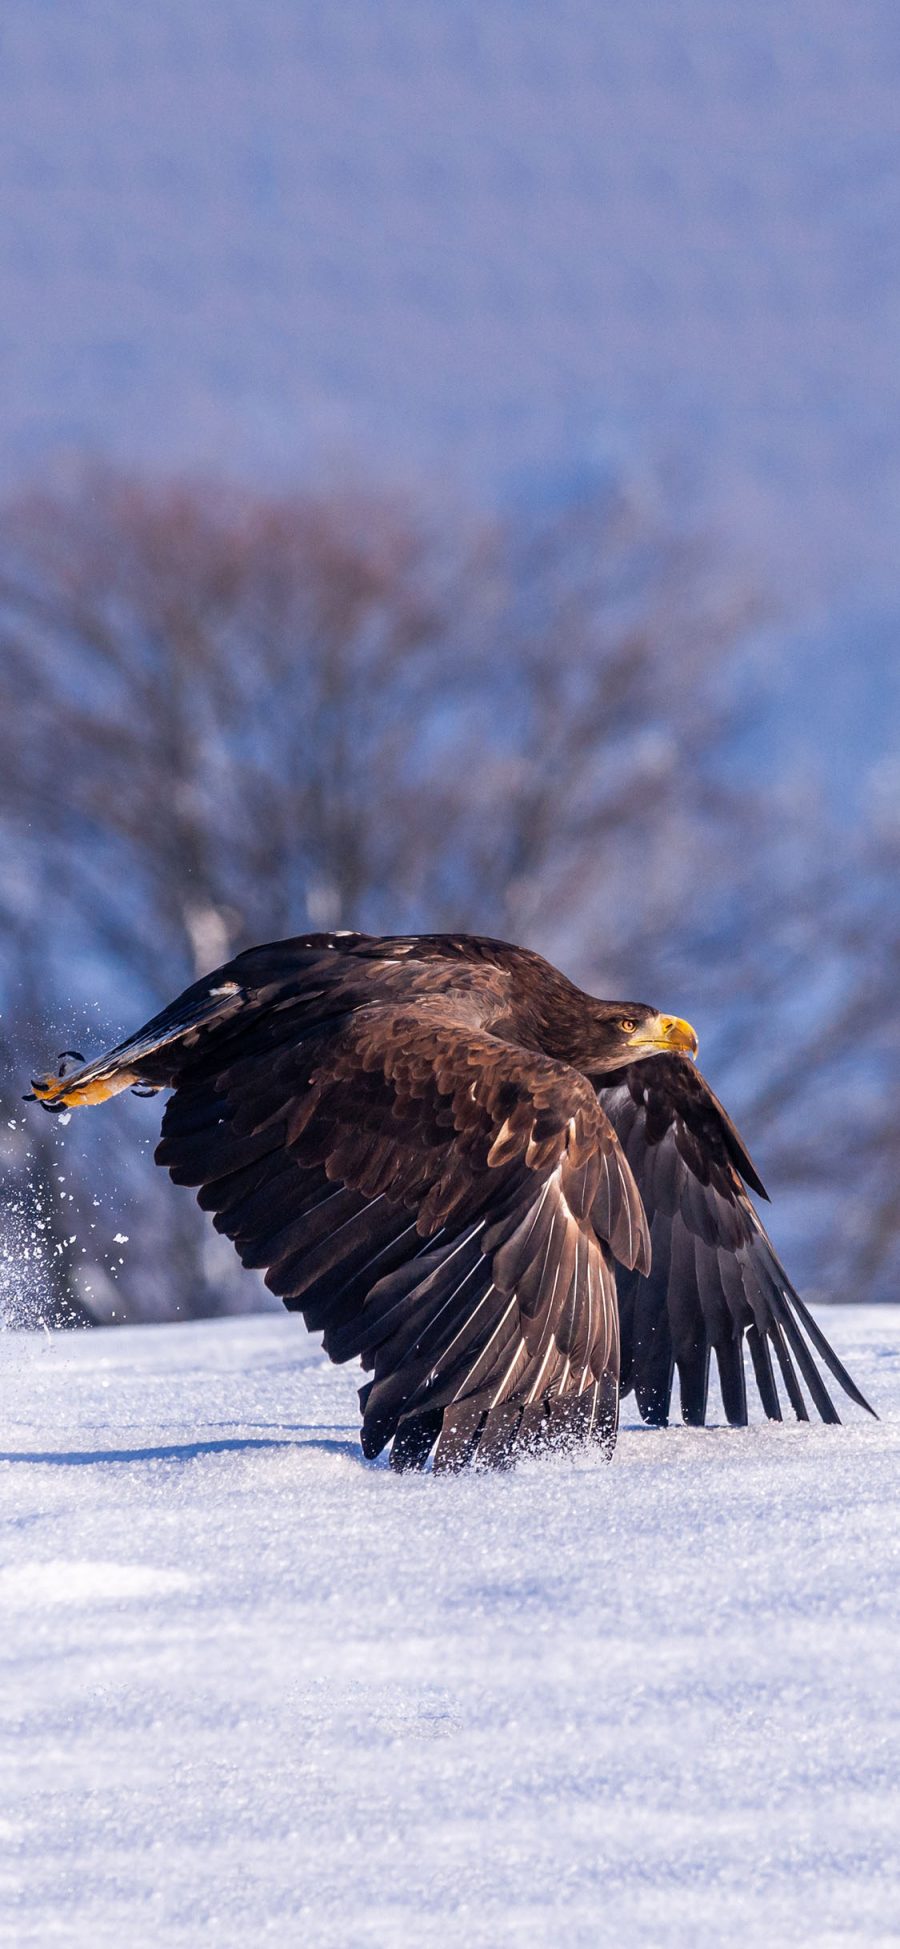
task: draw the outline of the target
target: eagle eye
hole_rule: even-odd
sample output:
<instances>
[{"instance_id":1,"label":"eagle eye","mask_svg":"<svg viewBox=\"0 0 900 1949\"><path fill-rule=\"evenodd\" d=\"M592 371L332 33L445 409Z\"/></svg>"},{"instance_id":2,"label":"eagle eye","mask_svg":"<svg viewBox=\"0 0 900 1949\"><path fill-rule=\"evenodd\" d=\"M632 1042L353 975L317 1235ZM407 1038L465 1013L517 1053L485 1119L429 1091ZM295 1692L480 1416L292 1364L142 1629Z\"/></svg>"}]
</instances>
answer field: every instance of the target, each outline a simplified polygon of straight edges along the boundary
<instances>
[{"instance_id":1,"label":"eagle eye","mask_svg":"<svg viewBox=\"0 0 900 1949\"><path fill-rule=\"evenodd\" d=\"M637 1024L635 1020L631 1018L624 1018L619 1021L619 1026L622 1031L627 1034L634 1032L636 1030Z\"/></svg>"}]
</instances>

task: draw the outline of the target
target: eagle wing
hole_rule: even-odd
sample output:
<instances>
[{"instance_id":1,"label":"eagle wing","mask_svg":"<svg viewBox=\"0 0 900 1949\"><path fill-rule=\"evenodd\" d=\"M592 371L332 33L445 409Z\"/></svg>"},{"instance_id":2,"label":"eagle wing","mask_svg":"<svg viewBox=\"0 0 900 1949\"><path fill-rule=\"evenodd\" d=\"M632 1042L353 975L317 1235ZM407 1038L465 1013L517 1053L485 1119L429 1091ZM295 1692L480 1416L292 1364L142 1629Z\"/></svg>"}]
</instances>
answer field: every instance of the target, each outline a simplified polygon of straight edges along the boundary
<instances>
[{"instance_id":1,"label":"eagle wing","mask_svg":"<svg viewBox=\"0 0 900 1949\"><path fill-rule=\"evenodd\" d=\"M419 968L413 945L384 956L353 936L346 946L312 938L248 953L191 990L108 1059L64 1083L66 1099L131 1083L174 1086L156 1155L177 1182L191 1186L246 1265L264 1269L268 1287L324 1336L324 1348L335 1361L359 1358L372 1377L361 1391L363 1450L374 1456L391 1440L395 1466L422 1464L437 1440L436 1467L504 1459L516 1444L614 1436L618 1395L618 1320L613 1255L628 1264L649 1264L642 1206L618 1140L587 1079L578 1071L493 1030L504 1011L500 972L447 971L444 993L434 959Z\"/></svg>"},{"instance_id":2,"label":"eagle wing","mask_svg":"<svg viewBox=\"0 0 900 1949\"><path fill-rule=\"evenodd\" d=\"M705 1422L711 1349L715 1352L725 1413L734 1426L748 1421L742 1341L746 1338L760 1400L769 1419L783 1418L772 1356L797 1419L809 1419L800 1377L824 1422L840 1420L812 1353L816 1353L852 1401L873 1412L791 1284L744 1188L767 1196L733 1123L693 1064L673 1054L636 1062L598 1090L599 1100L618 1133L640 1191L650 1229L652 1256L650 1274L620 1268L617 1274L622 1342L621 1389L624 1396L633 1386L641 1416L652 1423L667 1422L675 1368L678 1372L683 1419L695 1425Z\"/></svg>"}]
</instances>

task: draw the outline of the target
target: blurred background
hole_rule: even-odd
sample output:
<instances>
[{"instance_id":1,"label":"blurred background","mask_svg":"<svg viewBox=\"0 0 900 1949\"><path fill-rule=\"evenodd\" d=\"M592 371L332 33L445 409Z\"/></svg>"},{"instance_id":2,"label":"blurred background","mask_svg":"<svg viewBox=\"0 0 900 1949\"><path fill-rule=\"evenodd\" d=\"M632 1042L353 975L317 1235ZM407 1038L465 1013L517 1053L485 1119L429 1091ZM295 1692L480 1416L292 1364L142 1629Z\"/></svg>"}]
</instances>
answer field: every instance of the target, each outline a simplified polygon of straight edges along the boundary
<instances>
[{"instance_id":1,"label":"blurred background","mask_svg":"<svg viewBox=\"0 0 900 1949\"><path fill-rule=\"evenodd\" d=\"M900 16L891 0L559 0L214 0L6 0L0 25L0 661L1 1300L11 1323L189 1316L273 1303L151 1161L160 1107L126 1099L63 1126L20 1103L30 1075L66 1047L94 1054L240 946L313 927L474 928L528 942L597 993L646 999L696 1022L704 1071L735 1113L775 1200L771 1229L796 1278L818 1299L894 1298L900 1269L900 1022L896 1002L900 844L900 124Z\"/></svg>"}]
</instances>

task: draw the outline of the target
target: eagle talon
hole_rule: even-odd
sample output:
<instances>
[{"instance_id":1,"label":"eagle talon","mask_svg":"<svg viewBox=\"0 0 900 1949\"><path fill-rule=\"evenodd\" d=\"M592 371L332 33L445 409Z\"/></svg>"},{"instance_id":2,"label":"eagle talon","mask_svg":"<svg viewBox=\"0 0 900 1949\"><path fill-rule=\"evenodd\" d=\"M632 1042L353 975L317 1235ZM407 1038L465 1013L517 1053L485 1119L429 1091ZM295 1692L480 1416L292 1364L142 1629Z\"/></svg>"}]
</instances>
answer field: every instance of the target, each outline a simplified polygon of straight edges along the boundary
<instances>
[{"instance_id":1,"label":"eagle talon","mask_svg":"<svg viewBox=\"0 0 900 1949\"><path fill-rule=\"evenodd\" d=\"M57 1076L62 1079L67 1073L67 1064L70 1060L79 1065L83 1065L86 1061L82 1054L73 1050L67 1050L60 1053L58 1060Z\"/></svg>"}]
</instances>

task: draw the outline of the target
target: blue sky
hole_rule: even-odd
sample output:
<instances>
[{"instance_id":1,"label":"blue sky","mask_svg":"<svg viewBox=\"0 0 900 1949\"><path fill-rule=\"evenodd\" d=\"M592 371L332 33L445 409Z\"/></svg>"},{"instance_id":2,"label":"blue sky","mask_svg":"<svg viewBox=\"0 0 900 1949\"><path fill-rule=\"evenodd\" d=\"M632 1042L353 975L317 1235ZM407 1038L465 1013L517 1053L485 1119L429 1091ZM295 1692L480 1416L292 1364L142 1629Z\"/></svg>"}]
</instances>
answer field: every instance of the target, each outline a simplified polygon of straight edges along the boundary
<instances>
[{"instance_id":1,"label":"blue sky","mask_svg":"<svg viewBox=\"0 0 900 1949\"><path fill-rule=\"evenodd\" d=\"M900 126L897 121L900 18L891 1L635 0L627 7L568 0L550 10L526 0L339 0L325 9L311 0L148 0L139 10L104 0L7 0L0 26L3 322L0 338L0 475L7 485L93 455L156 468L216 468L271 483L357 470L476 502L555 492L610 467L675 481L678 498L712 520L782 607L771 699L780 743L830 747L891 750L898 712L884 685L896 660L896 538L900 477ZM839 720L824 694L840 674ZM793 724L816 695L813 728Z\"/></svg>"}]
</instances>

